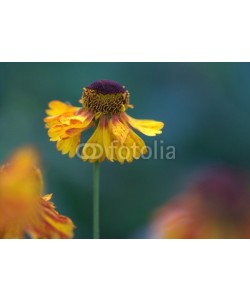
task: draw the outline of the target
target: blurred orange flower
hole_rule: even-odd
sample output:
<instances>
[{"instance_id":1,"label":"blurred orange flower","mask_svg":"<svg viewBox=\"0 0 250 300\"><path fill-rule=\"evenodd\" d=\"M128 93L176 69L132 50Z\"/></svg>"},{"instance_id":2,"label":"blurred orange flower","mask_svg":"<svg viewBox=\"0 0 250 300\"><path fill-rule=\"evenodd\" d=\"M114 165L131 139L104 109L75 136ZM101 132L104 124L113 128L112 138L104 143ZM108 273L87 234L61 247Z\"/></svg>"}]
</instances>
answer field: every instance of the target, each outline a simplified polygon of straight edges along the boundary
<instances>
[{"instance_id":1,"label":"blurred orange flower","mask_svg":"<svg viewBox=\"0 0 250 300\"><path fill-rule=\"evenodd\" d=\"M247 176L238 171L220 167L209 171L203 174L182 193L170 201L157 211L154 217L150 233L150 238L163 238L186 239L191 238L195 239L224 238L250 238L250 188Z\"/></svg>"},{"instance_id":2,"label":"blurred orange flower","mask_svg":"<svg viewBox=\"0 0 250 300\"><path fill-rule=\"evenodd\" d=\"M69 218L59 215L51 201L52 194L42 196L43 183L40 169L37 166L39 162L39 157L35 150L31 148L21 148L12 155L8 162L1 167L0 172L0 238L24 238L26 234L32 238L72 238L74 226L72 222Z\"/></svg>"}]
</instances>

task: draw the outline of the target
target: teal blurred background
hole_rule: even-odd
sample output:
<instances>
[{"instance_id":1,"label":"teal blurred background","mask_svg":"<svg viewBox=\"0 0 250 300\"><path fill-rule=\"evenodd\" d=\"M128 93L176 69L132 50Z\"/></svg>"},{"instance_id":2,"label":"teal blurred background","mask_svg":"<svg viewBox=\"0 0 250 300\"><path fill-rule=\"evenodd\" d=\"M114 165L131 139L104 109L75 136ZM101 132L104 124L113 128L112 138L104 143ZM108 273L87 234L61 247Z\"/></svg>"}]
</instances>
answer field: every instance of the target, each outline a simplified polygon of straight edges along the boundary
<instances>
[{"instance_id":1,"label":"teal blurred background","mask_svg":"<svg viewBox=\"0 0 250 300\"><path fill-rule=\"evenodd\" d=\"M0 117L1 139L0 158L2 163L15 148L27 144L35 144L40 151L43 159L43 169L47 193L54 193L54 202L59 212L72 218L77 228L74 238L90 238L92 227L92 164L81 162L78 158L70 159L56 150L55 143L49 142L43 120L48 102L56 99L70 102L77 106L83 87L96 80L105 79L115 80L126 86L131 95L131 102L136 108L128 113L137 118L151 118L165 122L163 134L157 137L157 141L164 140L164 146L172 145L176 147L176 160L143 160L135 161L131 164L103 163L101 167L101 238L135 238L144 237L144 231L155 209L180 190L183 185L195 172L212 165L225 164L246 170L250 169L250 84L250 63L244 63L0 63ZM147 144L152 146L155 138L143 137Z\"/></svg>"}]
</instances>

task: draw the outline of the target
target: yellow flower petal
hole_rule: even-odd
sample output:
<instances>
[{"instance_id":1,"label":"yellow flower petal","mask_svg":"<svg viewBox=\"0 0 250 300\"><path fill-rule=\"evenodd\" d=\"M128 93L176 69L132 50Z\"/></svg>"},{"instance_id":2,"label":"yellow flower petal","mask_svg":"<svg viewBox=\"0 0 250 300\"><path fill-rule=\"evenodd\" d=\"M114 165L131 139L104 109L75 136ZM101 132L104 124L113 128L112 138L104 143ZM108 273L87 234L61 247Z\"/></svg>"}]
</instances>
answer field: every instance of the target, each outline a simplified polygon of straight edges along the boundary
<instances>
[{"instance_id":1,"label":"yellow flower petal","mask_svg":"<svg viewBox=\"0 0 250 300\"><path fill-rule=\"evenodd\" d=\"M100 119L99 123L95 131L88 141L87 142L84 147L82 153L83 160L85 161L89 160L91 162L99 161L100 162L104 160L106 158L111 161L115 160L114 159L114 153L112 150L112 140L111 133L109 129L107 116L102 116Z\"/></svg>"},{"instance_id":2,"label":"yellow flower petal","mask_svg":"<svg viewBox=\"0 0 250 300\"><path fill-rule=\"evenodd\" d=\"M75 115L67 116L63 115L53 121L53 126L50 126L48 133L51 141L57 141L57 149L63 153L61 154L65 154L69 153L69 157L75 157L77 150L78 145L79 147L80 141L81 133L93 125L92 118L93 120L93 114L86 110L80 110L79 115Z\"/></svg>"},{"instance_id":3,"label":"yellow flower petal","mask_svg":"<svg viewBox=\"0 0 250 300\"><path fill-rule=\"evenodd\" d=\"M74 112L79 109L78 108L73 106L69 104L67 104L58 100L54 100L49 103L49 109L45 112L50 116L54 116L64 114L66 112Z\"/></svg>"},{"instance_id":4,"label":"yellow flower petal","mask_svg":"<svg viewBox=\"0 0 250 300\"><path fill-rule=\"evenodd\" d=\"M112 162L114 161L115 157L115 153L112 146L113 146L112 143L113 142L111 133L109 129L108 117L102 117L100 121L100 125L102 129L103 147L105 152L106 158Z\"/></svg>"},{"instance_id":5,"label":"yellow flower petal","mask_svg":"<svg viewBox=\"0 0 250 300\"><path fill-rule=\"evenodd\" d=\"M48 130L48 134L50 138L51 141L56 141L77 135L84 131L90 127L93 126L92 121L92 117L90 114L88 117L84 117L78 116L67 118L63 118L58 121L57 124L52 127Z\"/></svg>"},{"instance_id":6,"label":"yellow flower petal","mask_svg":"<svg viewBox=\"0 0 250 300\"><path fill-rule=\"evenodd\" d=\"M69 153L69 157L72 158L76 155L78 146L79 146L80 142L80 134L76 135L72 136L74 137L69 137L58 141L57 144L57 149L62 152L63 156L64 155L68 153Z\"/></svg>"},{"instance_id":7,"label":"yellow flower petal","mask_svg":"<svg viewBox=\"0 0 250 300\"><path fill-rule=\"evenodd\" d=\"M144 142L127 124L122 122L118 116L112 116L109 122L109 127L113 134L114 138L113 137L113 142L115 145L115 149L116 159L121 163L125 162L123 161L131 162L134 160L132 159L137 159L142 155L146 153L146 147Z\"/></svg>"},{"instance_id":8,"label":"yellow flower petal","mask_svg":"<svg viewBox=\"0 0 250 300\"><path fill-rule=\"evenodd\" d=\"M144 134L148 136L154 136L162 133L161 129L164 127L164 123L162 122L151 120L143 120L135 119L131 117L125 113L123 113L122 112L121 117L124 122L127 122L133 127Z\"/></svg>"},{"instance_id":9,"label":"yellow flower petal","mask_svg":"<svg viewBox=\"0 0 250 300\"><path fill-rule=\"evenodd\" d=\"M51 101L49 104L49 108L51 109L46 110L46 112L48 116L44 118L44 122L45 122L47 128L50 128L56 125L60 124L60 119L65 118L67 118L75 116L76 114L80 109L79 107L75 107L57 100L55 101Z\"/></svg>"},{"instance_id":10,"label":"yellow flower petal","mask_svg":"<svg viewBox=\"0 0 250 300\"><path fill-rule=\"evenodd\" d=\"M130 131L130 128L120 120L119 116L115 115L111 117L110 124L112 126L110 126L112 133L117 141L118 141L122 144L125 142Z\"/></svg>"}]
</instances>

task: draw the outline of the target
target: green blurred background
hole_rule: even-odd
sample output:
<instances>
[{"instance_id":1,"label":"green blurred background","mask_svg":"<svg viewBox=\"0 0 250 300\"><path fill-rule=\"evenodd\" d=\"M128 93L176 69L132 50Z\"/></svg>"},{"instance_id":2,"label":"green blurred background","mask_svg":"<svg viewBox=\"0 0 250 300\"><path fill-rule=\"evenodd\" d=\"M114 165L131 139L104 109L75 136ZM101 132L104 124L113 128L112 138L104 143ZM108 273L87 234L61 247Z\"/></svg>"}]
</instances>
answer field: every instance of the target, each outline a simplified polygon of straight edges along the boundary
<instances>
[{"instance_id":1,"label":"green blurred background","mask_svg":"<svg viewBox=\"0 0 250 300\"><path fill-rule=\"evenodd\" d=\"M135 105L135 109L128 112L135 118L151 118L165 122L164 133L155 140L164 140L164 146L172 145L176 147L176 160L143 160L135 161L131 164L103 163L101 167L101 238L136 238L145 237L144 231L155 209L180 190L185 182L196 172L211 165L222 164L239 167L245 170L250 169L250 84L250 63L244 63L0 63L0 117L1 139L0 158L2 163L14 149L25 144L35 144L40 151L43 159L43 169L47 193L54 193L54 202L59 212L72 218L77 227L74 238L90 238L92 227L92 164L81 162L78 158L70 159L56 150L55 143L49 142L43 119L49 101L57 99L77 105L84 87L96 80L107 79L115 80L126 86L131 95L131 103ZM143 137L147 144L152 146L155 138Z\"/></svg>"}]
</instances>

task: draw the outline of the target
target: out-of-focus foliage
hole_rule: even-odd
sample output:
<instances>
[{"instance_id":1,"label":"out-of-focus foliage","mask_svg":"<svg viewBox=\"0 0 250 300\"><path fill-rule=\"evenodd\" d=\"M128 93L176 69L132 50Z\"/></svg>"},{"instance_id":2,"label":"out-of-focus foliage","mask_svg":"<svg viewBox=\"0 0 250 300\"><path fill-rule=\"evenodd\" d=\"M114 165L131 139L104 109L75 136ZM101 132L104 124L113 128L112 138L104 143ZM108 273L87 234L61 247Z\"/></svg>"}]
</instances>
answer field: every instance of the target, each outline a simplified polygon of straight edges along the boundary
<instances>
[{"instance_id":1,"label":"out-of-focus foliage","mask_svg":"<svg viewBox=\"0 0 250 300\"><path fill-rule=\"evenodd\" d=\"M26 144L34 144L39 148L42 155L46 184L46 192L54 192L56 206L61 213L70 217L77 226L75 238L91 238L92 216L92 165L81 161L76 158L72 160L60 154L49 140L43 122L44 112L50 100L58 99L76 104L80 98L83 87L98 79L111 79L124 84L131 94L131 101L136 109L130 115L140 118L150 118L163 121L165 125L163 133L157 140L164 140L164 146L172 145L176 146L176 160L140 160L133 163L123 165L108 163L103 163L101 167L101 234L103 238L123 238L143 236L143 231L154 210L182 188L184 182L194 173L208 166L219 164L224 164L249 170L250 166L250 124L249 120L250 108L250 64L246 63L0 63L0 117L1 139L0 157L2 162L14 148ZM154 145L151 138L144 139L148 145Z\"/></svg>"}]
</instances>

